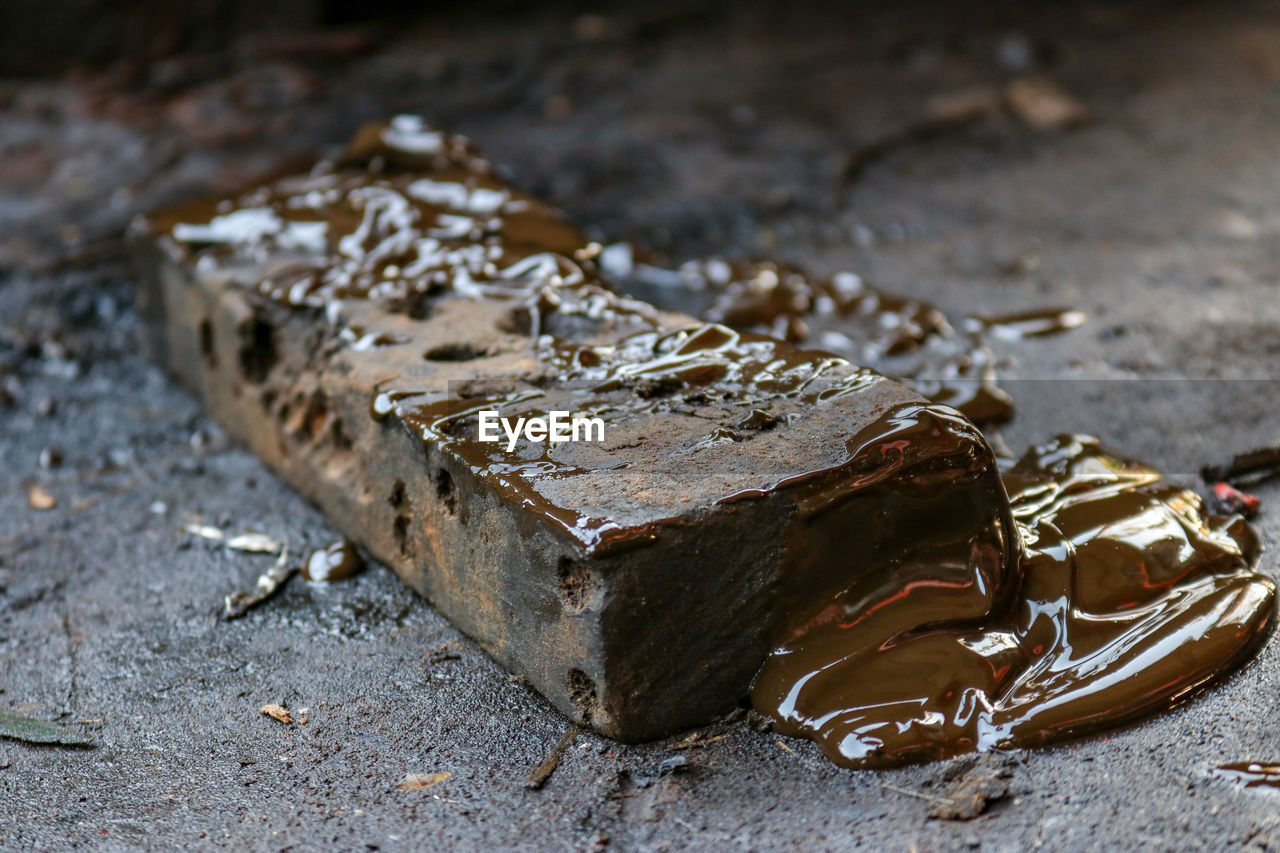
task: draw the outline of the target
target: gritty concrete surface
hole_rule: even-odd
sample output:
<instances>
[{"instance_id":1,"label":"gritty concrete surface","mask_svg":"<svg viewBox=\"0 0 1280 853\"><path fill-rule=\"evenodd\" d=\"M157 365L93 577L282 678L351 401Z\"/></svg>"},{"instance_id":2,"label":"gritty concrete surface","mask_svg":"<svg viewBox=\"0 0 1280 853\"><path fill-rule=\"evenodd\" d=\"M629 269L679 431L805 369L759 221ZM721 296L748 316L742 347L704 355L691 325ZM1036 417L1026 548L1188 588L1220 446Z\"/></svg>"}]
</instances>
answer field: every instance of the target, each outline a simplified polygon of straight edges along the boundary
<instances>
[{"instance_id":1,"label":"gritty concrete surface","mask_svg":"<svg viewBox=\"0 0 1280 853\"><path fill-rule=\"evenodd\" d=\"M361 56L207 54L0 86L0 383L0 568L0 704L94 734L95 748L73 749L0 741L0 849L463 849L1269 849L1280 846L1280 809L1266 792L1237 790L1209 773L1219 762L1280 759L1273 720L1280 688L1280 650L1273 640L1246 669L1182 708L1118 733L1006 758L1010 794L969 823L929 819L950 772L945 763L879 773L838 770L809 745L727 722L687 750L670 741L626 748L584 733L540 791L526 790L523 778L564 734L566 721L503 671L381 566L328 589L299 582L237 623L214 620L222 595L249 586L271 558L227 550L180 531L189 520L270 534L299 550L333 540L333 528L204 417L193 400L137 355L129 273L113 242L132 212L188 194L229 188L338 146L360 121L412 109L473 136L523 184L561 204L602 237L646 244L676 260L717 252L740 256L776 253L821 271L850 267L885 288L926 296L953 313L1070 303L1089 312L1087 325L1063 337L1002 347L1020 415L1002 436L1015 448L1062 430L1083 430L1178 475L1279 436L1275 366L1280 347L1280 9L1271 4L1087 5L1014 12L1012 7L906 3L887 11L799 14L794 5L674 6L586 18L550 7L529 20L430 20L383 35ZM1001 86L1027 74L1051 78L1090 108L1093 122L1061 133L1032 130L1005 111L891 152L870 166L837 207L835 185L849 151L929 116L931 98ZM1262 486L1263 571L1277 576L1280 487ZM309 709L308 723L288 726L258 713L268 702ZM397 787L407 773L452 775L419 791ZM58 500L51 510L28 506L33 483ZM62 452L59 467L39 466L46 447Z\"/></svg>"}]
</instances>

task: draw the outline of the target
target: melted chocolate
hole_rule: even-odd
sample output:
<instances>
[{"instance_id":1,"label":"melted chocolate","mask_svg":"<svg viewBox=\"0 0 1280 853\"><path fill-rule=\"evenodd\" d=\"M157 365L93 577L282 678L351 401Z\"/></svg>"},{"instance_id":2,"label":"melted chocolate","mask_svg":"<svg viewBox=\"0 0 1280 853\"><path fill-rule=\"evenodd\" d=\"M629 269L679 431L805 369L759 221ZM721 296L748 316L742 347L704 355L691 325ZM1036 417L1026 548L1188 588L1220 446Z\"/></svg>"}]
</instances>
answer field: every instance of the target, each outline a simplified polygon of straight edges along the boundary
<instances>
[{"instance_id":1,"label":"melted chocolate","mask_svg":"<svg viewBox=\"0 0 1280 853\"><path fill-rule=\"evenodd\" d=\"M339 581L349 579L363 570L365 563L354 543L344 538L326 547L314 550L308 557L301 571L306 580L323 583Z\"/></svg>"},{"instance_id":2,"label":"melted chocolate","mask_svg":"<svg viewBox=\"0 0 1280 853\"><path fill-rule=\"evenodd\" d=\"M651 307L622 295L600 277L595 260L601 250L552 208L493 177L490 165L464 138L430 130L415 117L401 116L389 123L365 128L338 163L321 163L308 175L283 179L229 199L180 205L155 218L153 228L167 233L199 259L200 268L250 273L244 284L261 295L287 306L338 310L345 300L372 300L390 311L417 316L441 298L496 299L524 304L534 338L542 331L548 313L583 317L597 324L626 321L646 329L658 327ZM369 339L365 346L385 345Z\"/></svg>"},{"instance_id":3,"label":"melted chocolate","mask_svg":"<svg viewBox=\"0 0 1280 853\"><path fill-rule=\"evenodd\" d=\"M995 555L976 550L968 561L927 566L886 553L887 569L868 574L862 565L832 569L849 573L851 584L780 643L759 674L752 692L754 706L776 717L781 732L813 738L835 762L854 767L890 765L994 748L1035 745L1095 731L1174 706L1245 660L1266 634L1274 615L1275 584L1251 570L1260 546L1243 519L1204 515L1198 494L1166 482L1155 469L1107 454L1093 439L1065 436L1030 452L1003 474L1012 519L1022 541L1009 564L995 565ZM922 531L898 528L904 556ZM998 499L990 506L989 526L1007 523ZM918 429L907 441L932 440Z\"/></svg>"},{"instance_id":4,"label":"melted chocolate","mask_svg":"<svg viewBox=\"0 0 1280 853\"><path fill-rule=\"evenodd\" d=\"M477 413L489 409L508 419L543 417L553 408L587 417L599 417L612 424L642 420L710 399L732 412L737 408L740 430L764 429L766 424L790 420L805 409L863 389L883 380L876 374L852 367L837 357L799 350L772 339L711 324L658 332L638 333L611 345L581 345L546 336L538 344L539 359L555 372L554 391L526 387L503 394L474 396L466 399L386 391L375 399L374 412L393 411L414 434L461 459L477 477L493 484L500 497L541 514L594 554L637 544L655 535L652 527L638 532L625 529L609 518L587 516L546 496L547 486L559 480L626 465L609 457L588 468L562 461L554 444L521 440L515 453L508 452L504 444L478 441ZM718 442L743 439L726 426L717 426L688 453ZM771 414L745 405L763 406L774 401L780 412Z\"/></svg>"},{"instance_id":5,"label":"melted chocolate","mask_svg":"<svg viewBox=\"0 0 1280 853\"><path fill-rule=\"evenodd\" d=\"M1217 774L1244 788L1260 788L1274 791L1280 789L1280 764L1253 762L1237 762L1227 764L1214 768Z\"/></svg>"},{"instance_id":6,"label":"melted chocolate","mask_svg":"<svg viewBox=\"0 0 1280 853\"><path fill-rule=\"evenodd\" d=\"M1005 421L1013 414L1012 400L996 383L994 358L985 341L988 336L1006 340L1046 335L1074 328L1085 319L1078 310L1052 309L997 316L967 316L955 325L931 303L875 289L854 273L842 272L824 278L814 277L796 267L771 261L735 262L713 259L687 263L674 273L642 265L623 268L659 304L668 304L733 327L766 333L793 343L816 345L898 379L934 401L954 406L977 423Z\"/></svg>"},{"instance_id":7,"label":"melted chocolate","mask_svg":"<svg viewBox=\"0 0 1280 853\"><path fill-rule=\"evenodd\" d=\"M1171 707L1247 658L1272 622L1275 586L1254 571L1258 543L1243 520L1206 515L1196 494L1166 482L1153 469L1106 454L1091 440L1064 436L1001 472L973 424L945 405L905 406L847 440L844 461L768 484L727 490L720 502L756 499L785 488L793 496L801 528L786 549L797 566L819 554L843 555L786 594L796 617L755 680L752 700L788 733L815 738L839 764L872 767L1070 737ZM551 443L521 441L515 453L477 439L475 413L488 408L506 417L541 415L554 408L623 424L701 406L720 407L684 453L712 453L788 423L809 408L875 387L884 378L848 359L909 379L926 396L984 422L1009 417L1010 399L997 386L985 337L1026 337L1072 328L1082 317L1065 310L966 319L955 325L930 304L877 291L847 272L819 280L783 264L703 262L661 279L670 303L694 304L704 323L684 326L618 291L601 272L607 255L542 202L509 188L465 139L431 130L413 117L364 129L340 161L215 204L193 204L155 220L203 269L223 272L261 297L292 308L322 309L351 351L414 345L413 337L368 333L344 313L352 301L412 319L426 316L445 300L501 301L529 341L526 375L480 378L455 395L389 379L369 403L372 418L394 417L430 448L465 464L502 499L532 510L593 554L650 541L665 522L627 528L610 517L584 515L556 498L558 481L626 468L617 456L567 458ZM877 512L878 524L851 530L841 508L859 500ZM937 513L933 502L949 483L958 497ZM830 351L798 350L801 341Z\"/></svg>"},{"instance_id":8,"label":"melted chocolate","mask_svg":"<svg viewBox=\"0 0 1280 853\"><path fill-rule=\"evenodd\" d=\"M556 481L603 470L562 461L553 444L522 441L514 455L503 444L478 441L475 414L488 408L507 418L545 416L552 408L616 423L710 403L727 412L728 424L708 424L708 435L690 451L724 439L734 425L761 430L751 412L732 409L777 400L781 410L758 415L770 424L792 419L805 409L884 381L882 377L828 352L802 350L781 341L716 323L678 324L645 303L623 295L600 274L600 248L563 220L556 210L497 181L487 161L464 139L430 130L409 116L388 123L364 129L341 160L220 202L201 202L172 210L152 226L171 235L203 268L244 275L241 284L260 296L287 307L321 309L340 327L338 338L354 351L409 344L413 341L369 332L344 317L349 302L372 303L393 314L424 317L446 299L511 303L516 331L526 334L535 370L461 396L404 383L381 386L369 404L372 418L395 417L418 438L464 462L479 479L491 483L501 497L542 515L593 553L646 540L652 531L628 531L610 518L585 516L547 496Z\"/></svg>"}]
</instances>

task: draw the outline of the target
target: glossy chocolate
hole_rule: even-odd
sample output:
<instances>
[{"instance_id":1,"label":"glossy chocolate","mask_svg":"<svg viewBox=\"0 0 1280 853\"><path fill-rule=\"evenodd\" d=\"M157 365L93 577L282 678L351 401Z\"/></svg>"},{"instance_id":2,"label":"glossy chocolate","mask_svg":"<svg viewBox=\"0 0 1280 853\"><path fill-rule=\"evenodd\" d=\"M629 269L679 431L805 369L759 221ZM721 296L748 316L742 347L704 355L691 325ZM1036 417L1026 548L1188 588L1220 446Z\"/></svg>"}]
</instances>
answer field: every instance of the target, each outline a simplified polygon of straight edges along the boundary
<instances>
[{"instance_id":1,"label":"glossy chocolate","mask_svg":"<svg viewBox=\"0 0 1280 853\"><path fill-rule=\"evenodd\" d=\"M1042 744L1125 722L1177 705L1248 658L1265 635L1274 617L1275 584L1252 570L1260 546L1243 519L1205 515L1198 494L1165 481L1155 469L1109 455L1092 439L1064 436L1032 451L1003 474L1013 520L1022 544L1009 564L997 566L995 555L975 546L969 561L927 566L886 554L887 572L869 574L859 566L843 567L852 581L780 643L757 677L752 693L754 706L776 717L779 730L817 740L832 760L850 767L882 766L949 757L970 751ZM922 531L900 528L904 556ZM996 500L988 525L1006 524ZM935 435L916 430L917 440Z\"/></svg>"},{"instance_id":2,"label":"glossy chocolate","mask_svg":"<svg viewBox=\"0 0 1280 853\"><path fill-rule=\"evenodd\" d=\"M338 340L354 352L417 344L427 360L451 360L412 337L373 333L349 317L357 303L412 319L427 316L447 302L472 301L509 306L507 332L522 336L530 367L523 374L493 377L494 381L459 383L447 393L395 377L380 386L369 404L372 418L394 417L427 445L453 455L505 499L539 514L594 554L642 542L654 535L649 527L631 531L612 518L584 513L555 499L557 481L596 474L623 464L608 456L586 465L561 460L563 447L522 440L514 455L501 444L478 441L475 415L485 409L509 418L545 416L550 408L605 419L611 427L701 405L712 405L725 422L711 424L690 453L725 439L735 429L748 433L793 420L807 409L884 381L883 377L830 353L804 350L763 335L667 315L616 290L600 273L600 248L563 221L558 212L494 179L488 163L464 140L428 129L411 116L365 130L337 164L323 164L305 176L282 180L228 200L181 206L154 220L153 229L170 235L202 270L230 275L260 297L290 308L322 310L338 330ZM485 341L476 341L455 356L479 365ZM772 401L769 413L754 410Z\"/></svg>"},{"instance_id":3,"label":"glossy chocolate","mask_svg":"<svg viewBox=\"0 0 1280 853\"><path fill-rule=\"evenodd\" d=\"M969 316L953 324L942 311L930 303L876 289L851 271L818 278L797 267L772 261L738 262L715 259L686 263L676 273L642 265L630 265L622 271L658 304L676 308L737 328L766 333L793 343L817 346L898 379L934 401L954 406L978 424L1007 420L1013 413L1012 399L997 385L994 358L986 342L989 337L1007 340L1046 335L1073 329L1085 320L1081 312L1070 309L1051 309L996 316Z\"/></svg>"},{"instance_id":4,"label":"glossy chocolate","mask_svg":"<svg viewBox=\"0 0 1280 853\"><path fill-rule=\"evenodd\" d=\"M1244 761L1226 764L1213 768L1216 774L1244 788L1252 788L1273 791L1280 791L1280 764Z\"/></svg>"}]
</instances>

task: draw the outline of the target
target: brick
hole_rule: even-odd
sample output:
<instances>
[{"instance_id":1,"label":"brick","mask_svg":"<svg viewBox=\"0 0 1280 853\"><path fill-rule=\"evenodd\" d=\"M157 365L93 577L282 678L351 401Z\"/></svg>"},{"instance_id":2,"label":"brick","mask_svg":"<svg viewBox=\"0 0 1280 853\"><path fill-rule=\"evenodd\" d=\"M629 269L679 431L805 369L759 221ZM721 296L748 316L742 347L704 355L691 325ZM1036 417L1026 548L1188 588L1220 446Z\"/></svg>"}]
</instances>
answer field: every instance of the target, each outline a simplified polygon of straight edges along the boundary
<instances>
[{"instance_id":1,"label":"brick","mask_svg":"<svg viewBox=\"0 0 1280 853\"><path fill-rule=\"evenodd\" d=\"M996 475L991 454L976 429L896 383L839 359L650 307L616 294L601 272L601 252L549 207L504 185L470 143L402 118L363 130L340 161L232 198L183 205L134 224L132 242L141 277L138 298L146 351L196 394L215 417L354 540L398 573L510 671L523 675L562 712L604 734L627 740L659 738L736 708L770 647L822 592L833 592L858 572L891 570L893 548L921 533L880 516L883 489L911 490L921 510L912 525L934 512L957 516ZM477 441L474 409L483 405L511 415L554 410L594 413L606 421L605 441L548 445L522 440L514 452ZM936 441L905 442L893 419L904 411L937 413Z\"/></svg>"}]
</instances>

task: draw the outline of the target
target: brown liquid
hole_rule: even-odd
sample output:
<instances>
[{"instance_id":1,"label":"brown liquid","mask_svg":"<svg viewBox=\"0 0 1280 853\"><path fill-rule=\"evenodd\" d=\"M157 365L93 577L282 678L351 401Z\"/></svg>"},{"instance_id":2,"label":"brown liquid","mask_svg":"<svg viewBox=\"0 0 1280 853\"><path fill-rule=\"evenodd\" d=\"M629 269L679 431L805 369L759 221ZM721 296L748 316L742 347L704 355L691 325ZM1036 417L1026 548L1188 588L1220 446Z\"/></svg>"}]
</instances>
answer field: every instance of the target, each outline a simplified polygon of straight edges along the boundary
<instances>
[{"instance_id":1,"label":"brown liquid","mask_svg":"<svg viewBox=\"0 0 1280 853\"><path fill-rule=\"evenodd\" d=\"M996 555L975 551L968 564L920 565L886 554L886 567L868 576L860 565L832 569L848 572L851 584L778 646L756 678L752 704L777 718L779 731L815 739L835 762L856 768L943 758L988 748L1036 745L1108 727L1174 706L1249 657L1269 628L1274 614L1274 583L1251 570L1260 546L1243 520L1204 515L1198 495L1167 482L1153 469L1108 455L1091 439L1065 436L1032 451L1003 474L1015 526L1023 542L1011 565L995 566ZM990 524L1002 524L1000 507L991 507ZM904 540L921 534L903 529Z\"/></svg>"},{"instance_id":2,"label":"brown liquid","mask_svg":"<svg viewBox=\"0 0 1280 853\"><path fill-rule=\"evenodd\" d=\"M302 575L306 580L323 583L334 582L349 579L363 570L365 563L356 546L351 541L344 538L326 547L314 550L308 557L301 570Z\"/></svg>"},{"instance_id":3,"label":"brown liquid","mask_svg":"<svg viewBox=\"0 0 1280 853\"><path fill-rule=\"evenodd\" d=\"M595 555L641 543L656 535L653 529L638 531L622 528L611 518L586 516L554 499L555 482L603 470L562 462L553 444L521 441L514 454L504 444L478 441L477 412L490 409L509 419L544 417L551 408L604 419L610 426L642 419L712 399L726 407L739 407L737 428L745 430L769 428L772 419L787 420L825 401L856 392L884 379L830 355L799 350L769 338L735 331L721 325L704 325L671 331L638 333L612 345L594 346L575 344L548 336L539 342L538 356L556 375L554 392L526 387L504 394L425 400L408 395L387 404L413 433L464 461L477 477L488 482L502 498L538 513ZM712 427L704 441L735 440L726 427ZM776 415L742 407L746 403L762 405L775 402Z\"/></svg>"},{"instance_id":4,"label":"brown liquid","mask_svg":"<svg viewBox=\"0 0 1280 853\"><path fill-rule=\"evenodd\" d=\"M1280 764L1252 762L1238 762L1218 766L1215 770L1217 774L1245 788L1261 788L1269 790L1280 790Z\"/></svg>"},{"instance_id":5,"label":"brown liquid","mask_svg":"<svg viewBox=\"0 0 1280 853\"><path fill-rule=\"evenodd\" d=\"M816 345L898 379L934 401L954 406L977 423L1005 421L1014 413L1011 399L997 384L993 356L985 341L989 336L1005 340L1046 335L1069 330L1084 321L1081 312L1068 309L1052 309L997 316L972 316L953 325L941 310L927 302L885 292L870 285L853 273L843 272L824 278L813 277L797 267L770 261L743 263L713 259L685 264L676 274L646 266L633 267L632 276L657 304L669 305L736 328L766 333L796 344Z\"/></svg>"},{"instance_id":6,"label":"brown liquid","mask_svg":"<svg viewBox=\"0 0 1280 853\"><path fill-rule=\"evenodd\" d=\"M1259 547L1243 520L1206 516L1196 494L1164 482L1155 470L1108 456L1089 440L1065 438L1033 452L1002 474L974 425L944 405L909 405L849 438L844 463L724 495L721 501L750 500L784 488L796 498L801 526L787 552L809 579L788 592L798 617L756 678L752 702L778 719L781 731L817 739L836 762L856 767L938 758L990 747L1041 743L1113 725L1172 706L1248 657L1272 623L1274 585L1251 570ZM500 497L536 513L592 554L638 545L661 535L665 521L629 529L606 517L586 517L557 499L559 481L629 464L612 459L567 463L552 444L522 441L514 454L476 438L476 411L495 408L504 417L541 415L553 407L621 424L712 402L728 414L687 452L743 441L841 395L859 393L884 380L848 359L909 378L923 394L983 421L1009 416L1010 400L996 385L983 335L1030 336L1071 328L1081 318L1068 310L967 319L954 327L934 306L876 291L849 274L818 280L779 264L688 266L664 302L698 305L706 324L670 329L651 305L620 294L600 272L602 250L541 203L504 185L470 143L403 118L364 130L341 161L220 203L184 207L155 222L194 255L198 266L242 275L244 287L288 307L321 309L341 327L343 303L368 300L391 312L418 318L446 299L500 300L529 337L532 373L449 397L389 382L370 401L371 417L396 419L426 444L462 462ZM414 342L368 335L349 324L338 338L356 350ZM872 506L881 522L872 528L847 529L842 506ZM847 554L845 564L812 568L814 554ZM801 340L834 352L796 349Z\"/></svg>"}]
</instances>

